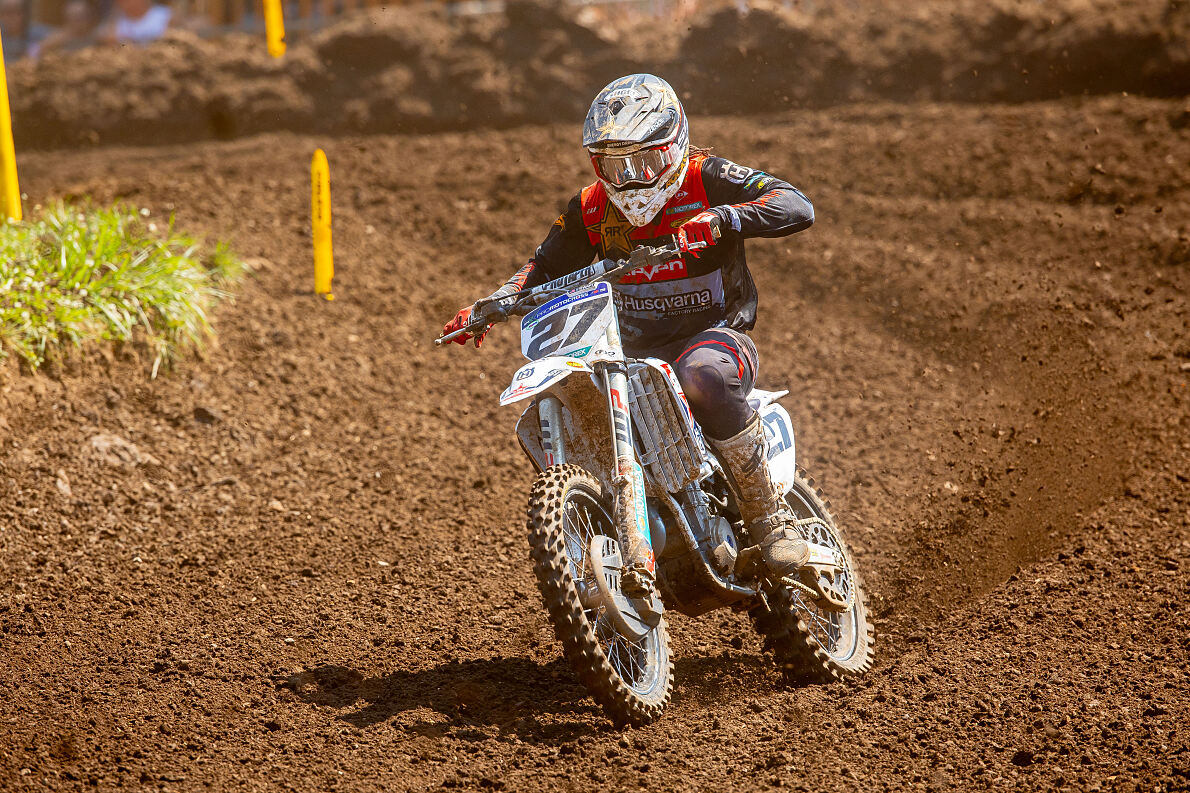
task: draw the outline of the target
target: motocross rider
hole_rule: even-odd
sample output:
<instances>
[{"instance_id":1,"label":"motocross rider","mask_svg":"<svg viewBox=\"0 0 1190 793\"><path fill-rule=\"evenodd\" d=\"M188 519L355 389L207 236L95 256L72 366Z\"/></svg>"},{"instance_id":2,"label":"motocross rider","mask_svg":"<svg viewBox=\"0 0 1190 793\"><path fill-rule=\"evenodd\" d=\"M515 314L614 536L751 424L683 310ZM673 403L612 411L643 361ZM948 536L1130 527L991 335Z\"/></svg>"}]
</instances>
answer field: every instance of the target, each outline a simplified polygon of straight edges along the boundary
<instances>
[{"instance_id":1,"label":"motocross rider","mask_svg":"<svg viewBox=\"0 0 1190 793\"><path fill-rule=\"evenodd\" d=\"M555 279L603 258L624 259L638 245L662 245L676 233L683 257L648 270L637 268L613 286L626 356L655 357L671 362L695 417L728 472L743 520L769 571L779 577L794 574L808 562L809 547L792 525L782 497L769 474L763 424L747 400L758 372L757 348L745 332L754 326L758 293L745 262L743 240L753 237L782 237L811 227L814 217L812 204L800 191L778 178L690 147L687 117L675 92L665 80L650 74L634 74L615 80L599 92L587 113L582 140L598 179L574 195L528 263L491 297L496 298ZM468 326L474 306L463 307L444 328L444 335ZM688 248L694 242L707 243L701 250ZM486 331L473 338L478 348ZM462 345L470 335L455 338Z\"/></svg>"}]
</instances>

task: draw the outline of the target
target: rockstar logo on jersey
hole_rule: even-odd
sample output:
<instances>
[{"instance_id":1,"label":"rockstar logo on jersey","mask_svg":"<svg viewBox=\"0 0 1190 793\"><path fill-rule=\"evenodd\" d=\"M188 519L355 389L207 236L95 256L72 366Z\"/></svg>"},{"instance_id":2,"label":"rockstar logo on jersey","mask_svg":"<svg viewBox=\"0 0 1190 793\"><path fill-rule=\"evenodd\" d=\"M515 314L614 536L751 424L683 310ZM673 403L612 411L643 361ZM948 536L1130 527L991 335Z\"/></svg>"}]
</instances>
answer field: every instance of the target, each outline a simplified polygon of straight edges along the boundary
<instances>
[{"instance_id":1,"label":"rockstar logo on jersey","mask_svg":"<svg viewBox=\"0 0 1190 793\"><path fill-rule=\"evenodd\" d=\"M626 258L634 246L629 235L634 227L615 207L611 201L606 201L605 211L598 227L603 255L610 258Z\"/></svg>"}]
</instances>

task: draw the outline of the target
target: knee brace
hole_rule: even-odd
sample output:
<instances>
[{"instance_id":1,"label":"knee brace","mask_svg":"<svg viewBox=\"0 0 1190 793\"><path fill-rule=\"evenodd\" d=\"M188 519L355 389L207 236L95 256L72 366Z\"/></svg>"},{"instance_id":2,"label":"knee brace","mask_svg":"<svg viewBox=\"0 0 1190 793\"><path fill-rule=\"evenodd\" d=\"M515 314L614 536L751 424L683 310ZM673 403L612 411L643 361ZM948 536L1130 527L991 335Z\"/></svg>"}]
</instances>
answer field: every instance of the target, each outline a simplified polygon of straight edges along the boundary
<instances>
[{"instance_id":1,"label":"knee brace","mask_svg":"<svg viewBox=\"0 0 1190 793\"><path fill-rule=\"evenodd\" d=\"M738 363L726 352L708 346L692 350L678 361L675 370L696 419L710 437L720 439L728 438L742 431L752 413L738 373Z\"/></svg>"}]
</instances>

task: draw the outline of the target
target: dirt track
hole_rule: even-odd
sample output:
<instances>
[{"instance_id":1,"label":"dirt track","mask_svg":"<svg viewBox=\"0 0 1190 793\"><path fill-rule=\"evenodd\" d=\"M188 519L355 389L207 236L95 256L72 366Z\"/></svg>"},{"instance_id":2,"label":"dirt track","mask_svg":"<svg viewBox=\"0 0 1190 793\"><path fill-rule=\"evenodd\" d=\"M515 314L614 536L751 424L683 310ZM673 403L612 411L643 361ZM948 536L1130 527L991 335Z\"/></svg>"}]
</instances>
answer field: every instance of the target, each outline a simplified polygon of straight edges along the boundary
<instances>
[{"instance_id":1,"label":"dirt track","mask_svg":"<svg viewBox=\"0 0 1190 793\"><path fill-rule=\"evenodd\" d=\"M6 369L0 399L0 568L11 585L0 601L0 788L324 789L735 789L882 790L1006 787L1165 791L1190 787L1190 624L1184 606L1190 569L1190 341L1190 124L1183 101L1106 98L1011 106L862 104L786 115L693 120L694 141L792 180L814 199L819 221L809 233L749 247L762 298L758 339L765 385L788 387L803 460L830 492L870 582L879 632L877 670L859 683L784 690L742 617L673 618L678 674L674 704L661 724L628 733L613 732L560 660L531 579L521 521L530 472L509 432L516 413L495 403L518 359L514 332L496 332L483 350L433 351L428 340L456 306L487 291L531 251L569 193L588 179L574 124L493 132L327 139L280 135L201 145L25 155L21 173L32 202L68 194L126 198L188 228L226 237L259 268L238 301L219 315L220 347L153 383L138 362L116 354L34 379ZM308 296L307 158L320 144L332 163L338 277L334 304ZM122 437L150 456L137 465L102 462L90 441L102 432Z\"/></svg>"}]
</instances>

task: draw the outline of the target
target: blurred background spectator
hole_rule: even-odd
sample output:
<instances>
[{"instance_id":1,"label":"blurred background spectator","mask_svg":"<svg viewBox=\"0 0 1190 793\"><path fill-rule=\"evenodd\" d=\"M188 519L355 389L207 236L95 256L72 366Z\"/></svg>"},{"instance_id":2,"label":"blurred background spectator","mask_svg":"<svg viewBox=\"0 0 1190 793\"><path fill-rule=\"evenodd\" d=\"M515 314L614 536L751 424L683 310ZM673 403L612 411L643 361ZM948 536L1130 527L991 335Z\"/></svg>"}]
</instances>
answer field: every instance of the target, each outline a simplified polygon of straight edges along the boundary
<instances>
[{"instance_id":1,"label":"blurred background spectator","mask_svg":"<svg viewBox=\"0 0 1190 793\"><path fill-rule=\"evenodd\" d=\"M49 35L41 42L38 55L45 54L53 51L66 52L73 51L89 45L95 42L95 29L96 15L88 0L69 0L63 7L63 26Z\"/></svg>"},{"instance_id":2,"label":"blurred background spectator","mask_svg":"<svg viewBox=\"0 0 1190 793\"><path fill-rule=\"evenodd\" d=\"M231 32L264 32L260 0L0 0L0 32L3 36L5 62L11 62L23 57L36 57L43 52L70 52L94 43L119 44L145 44L161 37L172 28L186 29L205 38ZM666 17L679 22L699 13L723 7L750 5L742 0L558 0L576 8L582 22L609 28L628 28L652 18ZM357 11L389 5L406 5L414 0L283 0L287 29L293 41ZM432 0L452 15L482 15L501 11L506 0ZM780 0L787 7L807 0Z\"/></svg>"},{"instance_id":3,"label":"blurred background spectator","mask_svg":"<svg viewBox=\"0 0 1190 793\"><path fill-rule=\"evenodd\" d=\"M143 44L161 37L169 27L172 19L172 11L169 6L156 4L151 0L115 0L113 15L100 31L99 40L105 43L124 43Z\"/></svg>"},{"instance_id":4,"label":"blurred background spectator","mask_svg":"<svg viewBox=\"0 0 1190 793\"><path fill-rule=\"evenodd\" d=\"M0 33L3 37L4 61L10 62L25 56L35 56L39 50L40 44L53 30L48 26L32 21L32 4L23 0L0 0Z\"/></svg>"}]
</instances>

